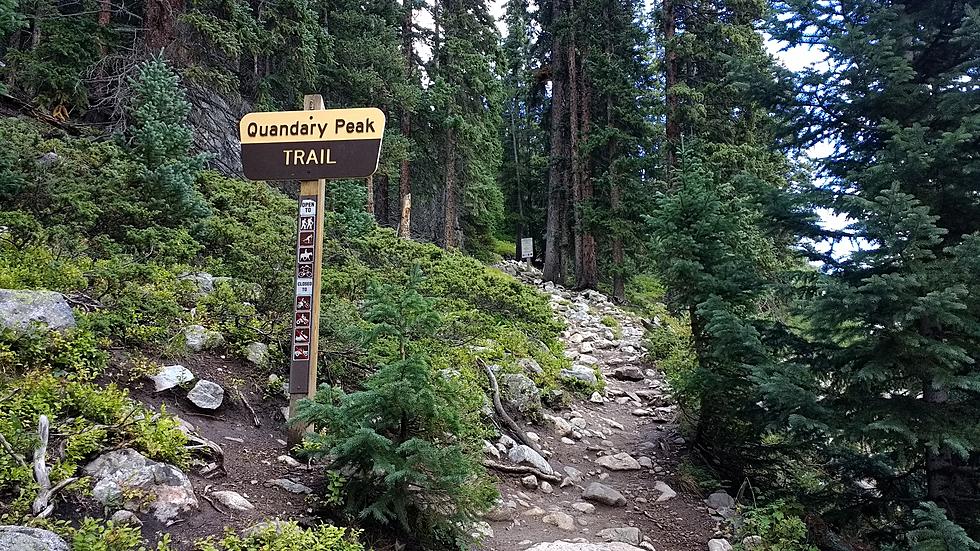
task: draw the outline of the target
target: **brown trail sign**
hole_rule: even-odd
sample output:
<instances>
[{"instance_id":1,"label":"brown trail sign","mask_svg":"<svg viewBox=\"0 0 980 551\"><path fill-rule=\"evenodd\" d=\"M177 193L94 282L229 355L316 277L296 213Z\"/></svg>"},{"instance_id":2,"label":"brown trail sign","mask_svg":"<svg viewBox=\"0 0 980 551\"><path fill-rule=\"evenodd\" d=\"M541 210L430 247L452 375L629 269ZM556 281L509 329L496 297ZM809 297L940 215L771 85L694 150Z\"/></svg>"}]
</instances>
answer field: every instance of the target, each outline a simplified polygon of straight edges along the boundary
<instances>
[{"instance_id":1,"label":"brown trail sign","mask_svg":"<svg viewBox=\"0 0 980 551\"><path fill-rule=\"evenodd\" d=\"M316 389L316 374L320 300L325 178L368 178L377 170L385 122L385 115L377 108L362 108L325 110L321 95L306 95L304 99L304 111L248 113L240 121L240 134L244 175L252 180L301 180L297 225L294 311L290 360L289 391L290 395L289 416L294 416L299 400L313 396ZM300 443L308 427L293 424L289 431L288 444L292 446Z\"/></svg>"}]
</instances>

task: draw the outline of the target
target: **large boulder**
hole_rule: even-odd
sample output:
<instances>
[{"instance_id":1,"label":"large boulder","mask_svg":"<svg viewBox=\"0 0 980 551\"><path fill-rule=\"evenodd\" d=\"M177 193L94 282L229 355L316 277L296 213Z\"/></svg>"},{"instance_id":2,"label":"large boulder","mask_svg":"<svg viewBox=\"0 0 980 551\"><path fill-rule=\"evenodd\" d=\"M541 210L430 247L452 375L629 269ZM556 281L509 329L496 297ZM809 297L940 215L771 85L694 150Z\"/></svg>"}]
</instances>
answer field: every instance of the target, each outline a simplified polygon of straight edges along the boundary
<instances>
[{"instance_id":1,"label":"large boulder","mask_svg":"<svg viewBox=\"0 0 980 551\"><path fill-rule=\"evenodd\" d=\"M505 374L500 377L501 400L507 409L525 416L535 416L540 412L542 407L539 389L531 379L523 374Z\"/></svg>"},{"instance_id":2,"label":"large boulder","mask_svg":"<svg viewBox=\"0 0 980 551\"><path fill-rule=\"evenodd\" d=\"M554 474L554 470L547 460L544 459L538 452L526 445L515 445L508 453L509 460L516 464L527 464L547 474Z\"/></svg>"},{"instance_id":3,"label":"large boulder","mask_svg":"<svg viewBox=\"0 0 980 551\"><path fill-rule=\"evenodd\" d=\"M629 544L619 542L599 543L576 543L560 541L539 543L526 549L525 551L644 551L640 548Z\"/></svg>"},{"instance_id":4,"label":"large boulder","mask_svg":"<svg viewBox=\"0 0 980 551\"><path fill-rule=\"evenodd\" d=\"M187 394L187 398L196 406L203 409L212 410L218 409L222 405L224 394L224 389L216 383L206 380L199 380L196 384Z\"/></svg>"},{"instance_id":5,"label":"large boulder","mask_svg":"<svg viewBox=\"0 0 980 551\"><path fill-rule=\"evenodd\" d=\"M184 328L184 335L186 347L193 352L199 352L205 349L215 348L223 344L224 340L220 332L209 330L200 325L191 325Z\"/></svg>"},{"instance_id":6,"label":"large boulder","mask_svg":"<svg viewBox=\"0 0 980 551\"><path fill-rule=\"evenodd\" d=\"M627 502L626 498L618 491L606 485L596 482L592 482L585 490L582 495L583 500L610 506L619 507L626 506Z\"/></svg>"},{"instance_id":7,"label":"large boulder","mask_svg":"<svg viewBox=\"0 0 980 551\"><path fill-rule=\"evenodd\" d=\"M594 386L598 381L593 367L577 364L570 368L561 369L559 373L561 377L572 379L587 383Z\"/></svg>"},{"instance_id":8,"label":"large boulder","mask_svg":"<svg viewBox=\"0 0 980 551\"><path fill-rule=\"evenodd\" d=\"M633 366L623 366L615 369L612 374L612 377L620 380L629 381L642 381L645 377L644 373L639 367Z\"/></svg>"},{"instance_id":9,"label":"large boulder","mask_svg":"<svg viewBox=\"0 0 980 551\"><path fill-rule=\"evenodd\" d=\"M641 466L637 460L624 451L613 455L599 457L595 462L599 465L613 471L619 471L640 470Z\"/></svg>"},{"instance_id":10,"label":"large boulder","mask_svg":"<svg viewBox=\"0 0 980 551\"><path fill-rule=\"evenodd\" d=\"M76 323L72 310L65 300L63 295L57 292L45 291L12 290L0 289L0 327L11 329L19 333L26 332L34 323L45 324L49 330L62 331L75 327Z\"/></svg>"},{"instance_id":11,"label":"large boulder","mask_svg":"<svg viewBox=\"0 0 980 551\"><path fill-rule=\"evenodd\" d=\"M187 476L175 466L151 460L133 449L125 448L104 454L84 467L85 473L93 479L93 497L104 505L118 505L128 510L152 513L157 520L166 524L184 512L199 508L192 486Z\"/></svg>"},{"instance_id":12,"label":"large boulder","mask_svg":"<svg viewBox=\"0 0 980 551\"><path fill-rule=\"evenodd\" d=\"M0 551L69 551L68 545L56 534L47 530L20 526L5 525L0 527Z\"/></svg>"},{"instance_id":13,"label":"large boulder","mask_svg":"<svg viewBox=\"0 0 980 551\"><path fill-rule=\"evenodd\" d=\"M155 392L161 392L191 381L195 378L192 372L183 366L178 364L162 367L158 373L149 377L153 381Z\"/></svg>"}]
</instances>

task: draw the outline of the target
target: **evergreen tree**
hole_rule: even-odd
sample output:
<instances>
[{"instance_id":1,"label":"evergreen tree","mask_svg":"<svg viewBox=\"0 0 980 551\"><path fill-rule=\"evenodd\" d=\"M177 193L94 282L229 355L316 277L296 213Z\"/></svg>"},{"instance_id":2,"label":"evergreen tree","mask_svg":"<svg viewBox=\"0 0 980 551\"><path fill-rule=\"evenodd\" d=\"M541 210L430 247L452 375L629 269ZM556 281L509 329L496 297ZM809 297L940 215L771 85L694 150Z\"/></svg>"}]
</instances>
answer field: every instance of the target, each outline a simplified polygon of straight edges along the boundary
<instances>
[{"instance_id":1,"label":"evergreen tree","mask_svg":"<svg viewBox=\"0 0 980 551\"><path fill-rule=\"evenodd\" d=\"M767 365L774 353L765 326L780 323L779 312L791 298L780 291L786 273L800 264L791 248L795 241L794 229L808 222L809 213L795 198L790 185L797 173L776 139L777 122L758 90L779 90L779 77L756 26L764 15L765 3L704 0L682 10L663 2L660 29L670 29L663 52L669 102L667 132L663 153L667 180L662 184L663 195L652 215L652 254L671 293L671 307L688 314L698 366L683 393L687 408L696 412L698 445L736 480L765 463L762 442L766 425L766 414L757 404L759 393L750 377L756 367ZM683 141L684 147L675 151L673 141ZM663 18L675 18L665 26Z\"/></svg>"},{"instance_id":2,"label":"evergreen tree","mask_svg":"<svg viewBox=\"0 0 980 551\"><path fill-rule=\"evenodd\" d=\"M805 71L800 81L796 115L802 146L825 140L837 146L834 152L822 162L831 181L830 190L844 193L856 189L870 200L897 183L902 191L912 194L940 218L937 225L948 230L944 242L957 242L961 236L980 229L980 197L976 192L976 175L980 169L980 134L976 130L980 122L980 2L973 0L933 2L786 0L776 3L777 13L774 34L791 45L814 45L827 55L827 63ZM856 215L847 211L847 201L835 205L840 212Z\"/></svg>"},{"instance_id":3,"label":"evergreen tree","mask_svg":"<svg viewBox=\"0 0 980 551\"><path fill-rule=\"evenodd\" d=\"M534 24L527 0L508 0L504 17L507 29L501 48L505 63L503 119L501 129L503 160L498 180L506 199L508 228L514 228L515 248L519 257L521 250L521 237L532 237L539 248L543 242L546 201L546 190L539 184L544 181L547 165L546 136L540 127L544 116L541 103L535 95L535 73L538 69L533 49L534 39Z\"/></svg>"},{"instance_id":4,"label":"evergreen tree","mask_svg":"<svg viewBox=\"0 0 980 551\"><path fill-rule=\"evenodd\" d=\"M980 414L980 372L974 359L980 356L980 317L978 308L980 235L972 234L954 246L938 249L948 231L935 225L941 219L896 186L872 201L858 196L847 199L849 211L863 213L848 229L866 243L821 284L808 317L816 345L808 371L778 365L759 377L768 394L768 403L802 439L819 442L824 455L835 458L834 475L847 482L844 488L858 488L857 481L872 481L873 488L853 497L853 507L875 508L880 516L907 515L906 503L922 500L942 504L953 521L975 527L979 486L970 461L980 450L980 430L975 420Z\"/></svg>"},{"instance_id":5,"label":"evergreen tree","mask_svg":"<svg viewBox=\"0 0 980 551\"><path fill-rule=\"evenodd\" d=\"M331 468L343 473L347 510L361 518L401 530L407 535L430 545L437 543L452 546L460 539L465 539L468 526L490 503L495 493L479 463L480 449L475 442L466 441L459 390L450 388L442 374L434 372L429 360L426 340L436 338L442 323L431 302L420 294L421 271L415 265L405 286L373 285L365 302L365 318L372 325L364 335L365 343L381 343L385 353L376 372L365 381L363 390L349 394L324 384L313 401L302 402L298 418L322 430L308 439L307 446L318 457L332 457Z\"/></svg>"},{"instance_id":6,"label":"evergreen tree","mask_svg":"<svg viewBox=\"0 0 980 551\"><path fill-rule=\"evenodd\" d=\"M433 37L433 57L427 68L432 82L427 99L432 107L430 118L439 157L443 185L440 190L442 209L442 226L436 240L446 248L466 247L470 251L484 251L490 248L490 237L502 217L503 198L496 179L502 153L497 131L500 126L501 89L497 71L501 60L498 33L485 3L479 0L438 0L435 21L437 31Z\"/></svg>"},{"instance_id":7,"label":"evergreen tree","mask_svg":"<svg viewBox=\"0 0 980 551\"><path fill-rule=\"evenodd\" d=\"M137 177L140 185L137 195L143 207L151 213L156 223L171 227L193 223L208 214L208 208L203 198L193 185L204 164L205 154L190 154L194 132L187 122L190 106L176 74L163 60L156 58L145 63L131 84L132 150L139 165Z\"/></svg>"},{"instance_id":8,"label":"evergreen tree","mask_svg":"<svg viewBox=\"0 0 980 551\"><path fill-rule=\"evenodd\" d=\"M853 237L866 244L848 260L827 259L830 276L817 298L810 322L820 354L791 373L783 368L770 386L771 399L796 414L788 417L831 457L841 453L849 459L838 469L849 480L874 480L875 492L854 492L852 507L875 505L878 515L910 517L909 503L926 499L944 508L949 519L978 534L977 498L980 494L980 458L975 421L977 397L976 270L968 267L980 224L980 200L976 192L980 114L980 89L977 78L980 56L980 5L976 2L854 2L791 0L777 3L775 35L793 45L815 45L827 54L827 62L801 75L796 102L799 146L827 139L837 147L825 160L827 206L855 221L847 232L826 232L830 238Z\"/></svg>"}]
</instances>

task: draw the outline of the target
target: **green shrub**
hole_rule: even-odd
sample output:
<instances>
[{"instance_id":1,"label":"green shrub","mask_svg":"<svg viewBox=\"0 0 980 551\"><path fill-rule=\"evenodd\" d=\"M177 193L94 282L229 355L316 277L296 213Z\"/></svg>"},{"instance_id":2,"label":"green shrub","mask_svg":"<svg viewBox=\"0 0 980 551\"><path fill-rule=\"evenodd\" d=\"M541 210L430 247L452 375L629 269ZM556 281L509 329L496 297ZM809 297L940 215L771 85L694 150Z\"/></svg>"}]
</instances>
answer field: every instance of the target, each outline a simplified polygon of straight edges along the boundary
<instances>
[{"instance_id":1,"label":"green shrub","mask_svg":"<svg viewBox=\"0 0 980 551\"><path fill-rule=\"evenodd\" d=\"M697 409L700 384L696 377L697 358L695 354L690 324L687 316L673 317L661 303L651 309L648 315L654 320L655 328L649 329L646 336L648 343L649 357L664 373L673 391L673 395L684 409Z\"/></svg>"},{"instance_id":2,"label":"green shrub","mask_svg":"<svg viewBox=\"0 0 980 551\"><path fill-rule=\"evenodd\" d=\"M131 446L142 451L149 457L186 467L189 461L185 435L165 411L155 414L129 399L127 392L111 384L102 387L93 381L104 370L105 353L99 349L97 339L89 333L79 330L67 334L36 332L18 336L8 331L0 333L0 433L20 457L30 457L39 442L36 434L39 417L46 414L51 424L51 448L64 451L49 457L50 474L53 484L76 475L79 467L101 450L117 446ZM27 511L37 491L31 468L5 453L0 455L0 513L19 515Z\"/></svg>"},{"instance_id":3,"label":"green shrub","mask_svg":"<svg viewBox=\"0 0 980 551\"><path fill-rule=\"evenodd\" d=\"M761 507L751 508L742 512L743 523L740 529L740 537L752 535L761 537L762 545L753 549L760 551L817 551L816 547L807 543L807 529L805 524L798 514L797 508L790 505L783 501L777 501Z\"/></svg>"},{"instance_id":4,"label":"green shrub","mask_svg":"<svg viewBox=\"0 0 980 551\"><path fill-rule=\"evenodd\" d=\"M437 340L441 317L435 312L432 301L421 296L422 282L420 269L414 268L405 286L373 285L365 302L365 317L372 325L363 337L373 348L379 369L364 382L364 390L348 394L341 389L323 385L314 400L301 403L299 419L322 428L320 433L309 437L306 447L315 457L332 457L331 468L344 472L346 481L345 506L349 514L397 529L431 545L454 546L468 536L466 528L492 501L496 493L480 463L479 440L465 438L474 423L465 414L472 406L459 391L465 387L451 383L463 374L433 370L429 345Z\"/></svg>"},{"instance_id":5,"label":"green shrub","mask_svg":"<svg viewBox=\"0 0 980 551\"><path fill-rule=\"evenodd\" d=\"M244 535L238 535L229 529L222 539L208 538L195 544L195 551L364 551L364 547L358 542L358 532L343 528L326 525L322 525L309 529L300 528L295 522L276 522L261 530L250 530Z\"/></svg>"},{"instance_id":6,"label":"green shrub","mask_svg":"<svg viewBox=\"0 0 980 551\"><path fill-rule=\"evenodd\" d=\"M140 529L137 527L113 523L115 522L85 518L77 529L72 530L73 533L71 537L72 551L170 551L170 534L164 534L159 544L151 549L144 546Z\"/></svg>"}]
</instances>

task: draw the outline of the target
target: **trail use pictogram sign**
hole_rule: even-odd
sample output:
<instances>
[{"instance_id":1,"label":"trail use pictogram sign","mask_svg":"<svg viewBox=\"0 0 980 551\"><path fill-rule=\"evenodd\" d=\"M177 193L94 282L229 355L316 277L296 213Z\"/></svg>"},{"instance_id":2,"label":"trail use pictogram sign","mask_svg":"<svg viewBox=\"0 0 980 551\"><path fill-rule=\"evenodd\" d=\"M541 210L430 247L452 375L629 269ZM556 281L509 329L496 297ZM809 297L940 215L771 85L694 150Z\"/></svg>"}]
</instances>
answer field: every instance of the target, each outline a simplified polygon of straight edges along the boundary
<instances>
[{"instance_id":1,"label":"trail use pictogram sign","mask_svg":"<svg viewBox=\"0 0 980 551\"><path fill-rule=\"evenodd\" d=\"M243 171L247 178L255 180L301 180L297 223L294 306L291 339L289 389L290 397L289 416L293 417L299 400L312 396L316 388L324 197L325 179L370 177L377 169L386 116L377 108L365 108L324 110L321 95L307 95L304 99L304 111L249 113L240 120L240 134ZM307 427L295 424L290 427L288 444L292 446L300 443Z\"/></svg>"}]
</instances>

